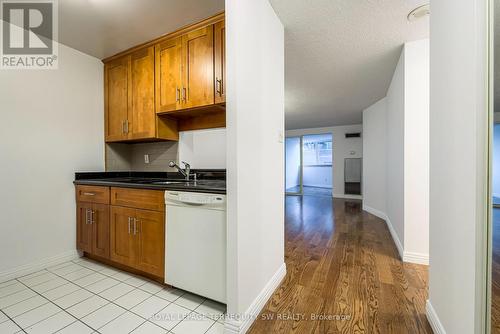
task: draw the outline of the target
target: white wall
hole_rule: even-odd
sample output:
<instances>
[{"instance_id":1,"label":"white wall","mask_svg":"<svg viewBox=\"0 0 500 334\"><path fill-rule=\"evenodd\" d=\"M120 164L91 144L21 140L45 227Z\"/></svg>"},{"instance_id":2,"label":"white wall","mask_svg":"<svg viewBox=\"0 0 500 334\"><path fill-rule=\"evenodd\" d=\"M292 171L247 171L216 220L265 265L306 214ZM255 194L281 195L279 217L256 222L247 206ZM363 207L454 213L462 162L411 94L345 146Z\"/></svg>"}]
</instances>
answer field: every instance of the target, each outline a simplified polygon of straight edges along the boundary
<instances>
[{"instance_id":1,"label":"white wall","mask_svg":"<svg viewBox=\"0 0 500 334\"><path fill-rule=\"evenodd\" d=\"M362 132L362 124L357 124L355 125L339 126L319 128L288 130L286 132L286 137L298 136L312 134L318 134L331 133L333 137L333 197L349 197L360 198L360 196L352 195L346 195L344 191L344 158L363 158L363 143L362 138L345 138L345 133Z\"/></svg>"},{"instance_id":2,"label":"white wall","mask_svg":"<svg viewBox=\"0 0 500 334\"><path fill-rule=\"evenodd\" d=\"M241 313L257 315L264 303L285 274L284 253L284 148L283 144L284 122L284 28L267 0L226 0L227 74L227 176L228 212L228 314ZM250 326L251 320L227 321L225 329L239 332Z\"/></svg>"},{"instance_id":3,"label":"white wall","mask_svg":"<svg viewBox=\"0 0 500 334\"><path fill-rule=\"evenodd\" d=\"M285 171L286 175L285 177L286 189L292 188L300 185L300 174L301 172L300 167L301 155L300 138L286 138L285 151L286 151L285 156L286 162Z\"/></svg>"},{"instance_id":4,"label":"white wall","mask_svg":"<svg viewBox=\"0 0 500 334\"><path fill-rule=\"evenodd\" d=\"M403 49L387 93L387 109L386 118L387 122L386 129L387 133L386 137L387 149L386 179L387 199L387 216L393 228L397 235L398 241L404 250L404 230L404 137L405 89L404 83L405 77L405 64L404 49Z\"/></svg>"},{"instance_id":5,"label":"white wall","mask_svg":"<svg viewBox=\"0 0 500 334\"><path fill-rule=\"evenodd\" d=\"M404 144L404 216L405 232L404 247L405 257L428 258L429 248L429 94L430 90L429 83L429 39L406 43L404 48L405 66L405 79Z\"/></svg>"},{"instance_id":6,"label":"white wall","mask_svg":"<svg viewBox=\"0 0 500 334\"><path fill-rule=\"evenodd\" d=\"M431 1L430 48L430 246L429 295L427 314L436 332L453 334L486 333L483 325L485 300L483 295L486 278L485 264L486 258L485 241L487 190L487 131L488 127L487 112L487 0L455 0L451 1Z\"/></svg>"},{"instance_id":7,"label":"white wall","mask_svg":"<svg viewBox=\"0 0 500 334\"><path fill-rule=\"evenodd\" d=\"M226 169L226 128L222 129L212 129L180 132L178 151L179 161L187 161L191 166L191 168L202 169Z\"/></svg>"},{"instance_id":8,"label":"white wall","mask_svg":"<svg viewBox=\"0 0 500 334\"><path fill-rule=\"evenodd\" d=\"M365 110L363 114L364 140L365 159L364 170L364 209L386 220L403 261L428 264L429 223L429 39L405 43L389 89L386 97Z\"/></svg>"},{"instance_id":9,"label":"white wall","mask_svg":"<svg viewBox=\"0 0 500 334\"><path fill-rule=\"evenodd\" d=\"M386 159L386 118L387 102L385 97L363 111L363 183L363 206L366 211L378 211L378 216L383 216L387 212L386 201Z\"/></svg>"},{"instance_id":10,"label":"white wall","mask_svg":"<svg viewBox=\"0 0 500 334\"><path fill-rule=\"evenodd\" d=\"M75 171L100 171L104 170L103 81L103 66L101 61L60 44L59 49L59 70L2 70L0 76L1 111L0 134L0 147L2 166L0 177L0 213L2 211L0 241L0 280L15 272L21 266L75 253L75 193L73 183Z\"/></svg>"}]
</instances>

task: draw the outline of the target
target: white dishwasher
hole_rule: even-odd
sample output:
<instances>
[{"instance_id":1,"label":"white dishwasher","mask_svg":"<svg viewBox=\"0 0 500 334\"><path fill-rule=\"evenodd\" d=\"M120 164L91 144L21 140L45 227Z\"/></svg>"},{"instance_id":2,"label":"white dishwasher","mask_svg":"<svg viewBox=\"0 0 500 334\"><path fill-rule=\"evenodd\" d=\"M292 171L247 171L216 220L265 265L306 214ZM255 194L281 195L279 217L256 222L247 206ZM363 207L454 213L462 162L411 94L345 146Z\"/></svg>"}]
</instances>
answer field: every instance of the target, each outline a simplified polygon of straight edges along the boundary
<instances>
[{"instance_id":1,"label":"white dishwasher","mask_svg":"<svg viewBox=\"0 0 500 334\"><path fill-rule=\"evenodd\" d=\"M171 191L165 191L166 205L166 245L165 282L170 285L226 304L226 195Z\"/></svg>"}]
</instances>

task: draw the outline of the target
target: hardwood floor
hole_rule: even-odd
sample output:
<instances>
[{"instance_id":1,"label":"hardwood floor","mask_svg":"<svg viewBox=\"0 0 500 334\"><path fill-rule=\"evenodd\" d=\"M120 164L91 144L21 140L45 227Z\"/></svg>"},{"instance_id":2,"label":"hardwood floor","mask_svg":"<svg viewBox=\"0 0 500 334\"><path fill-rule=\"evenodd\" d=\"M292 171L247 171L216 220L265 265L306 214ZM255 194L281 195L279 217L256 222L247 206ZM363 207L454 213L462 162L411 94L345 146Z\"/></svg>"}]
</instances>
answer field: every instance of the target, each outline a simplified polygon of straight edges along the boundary
<instances>
[{"instance_id":1,"label":"hardwood floor","mask_svg":"<svg viewBox=\"0 0 500 334\"><path fill-rule=\"evenodd\" d=\"M286 196L285 259L287 266L287 275L250 329L249 333L314 333L318 334L335 333L401 334L432 333L425 315L425 301L427 297L427 267L403 263L398 259L397 251L384 221L361 210L361 202L310 196ZM311 314L329 316L320 320L311 319Z\"/></svg>"},{"instance_id":2,"label":"hardwood floor","mask_svg":"<svg viewBox=\"0 0 500 334\"><path fill-rule=\"evenodd\" d=\"M492 264L491 287L491 334L500 334L500 208L493 208L492 245Z\"/></svg>"}]
</instances>

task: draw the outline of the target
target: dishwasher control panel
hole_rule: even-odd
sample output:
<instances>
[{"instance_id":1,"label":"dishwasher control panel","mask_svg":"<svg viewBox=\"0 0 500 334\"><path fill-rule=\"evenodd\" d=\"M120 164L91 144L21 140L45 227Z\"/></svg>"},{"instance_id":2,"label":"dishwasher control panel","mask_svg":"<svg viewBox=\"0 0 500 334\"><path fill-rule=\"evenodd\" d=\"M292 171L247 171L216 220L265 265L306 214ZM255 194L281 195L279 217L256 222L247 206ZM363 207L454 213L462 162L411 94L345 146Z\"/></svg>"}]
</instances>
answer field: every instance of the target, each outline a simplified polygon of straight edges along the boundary
<instances>
[{"instance_id":1,"label":"dishwasher control panel","mask_svg":"<svg viewBox=\"0 0 500 334\"><path fill-rule=\"evenodd\" d=\"M218 194L196 193L189 192L167 191L165 194L166 204L173 204L178 203L206 205L216 204L218 205L225 204L226 200L226 196Z\"/></svg>"}]
</instances>

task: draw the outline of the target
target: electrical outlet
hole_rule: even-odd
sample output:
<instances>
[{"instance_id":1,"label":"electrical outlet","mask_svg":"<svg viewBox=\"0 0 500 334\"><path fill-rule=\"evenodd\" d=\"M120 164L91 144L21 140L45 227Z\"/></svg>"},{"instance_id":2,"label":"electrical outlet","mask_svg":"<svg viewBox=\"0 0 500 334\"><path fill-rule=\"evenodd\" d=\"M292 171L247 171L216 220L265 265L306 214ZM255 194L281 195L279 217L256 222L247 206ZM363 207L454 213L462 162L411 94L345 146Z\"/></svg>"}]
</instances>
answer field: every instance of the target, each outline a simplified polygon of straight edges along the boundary
<instances>
[{"instance_id":1,"label":"electrical outlet","mask_svg":"<svg viewBox=\"0 0 500 334\"><path fill-rule=\"evenodd\" d=\"M149 154L145 154L147 155L144 155L144 163L149 164L150 162L149 158Z\"/></svg>"}]
</instances>

